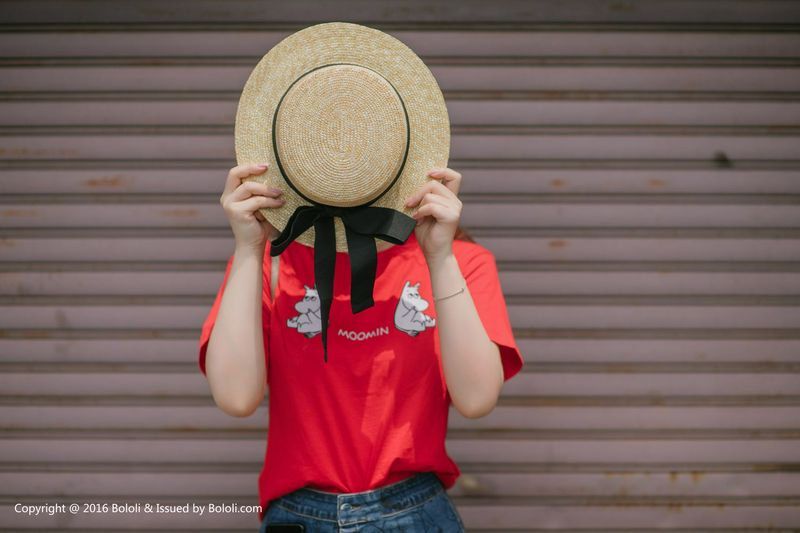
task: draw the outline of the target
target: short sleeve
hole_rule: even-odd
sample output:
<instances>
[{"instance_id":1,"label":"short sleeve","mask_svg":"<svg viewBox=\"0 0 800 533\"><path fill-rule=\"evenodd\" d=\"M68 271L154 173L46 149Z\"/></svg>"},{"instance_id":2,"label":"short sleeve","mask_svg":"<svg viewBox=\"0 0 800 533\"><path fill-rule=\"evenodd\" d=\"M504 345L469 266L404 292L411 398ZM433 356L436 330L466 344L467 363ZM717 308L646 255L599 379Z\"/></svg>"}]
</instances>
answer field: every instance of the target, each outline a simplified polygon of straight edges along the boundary
<instances>
[{"instance_id":1,"label":"short sleeve","mask_svg":"<svg viewBox=\"0 0 800 533\"><path fill-rule=\"evenodd\" d=\"M230 273L233 261L233 254L228 259L222 281L219 287L214 301L202 325L200 335L198 347L198 362L201 373L206 376L206 367L205 369L207 347L216 319L220 306L225 287ZM271 312L271 307L270 280L271 276L270 269L266 265L262 265L263 278L262 279L262 319L263 337L265 345L265 355L268 364L268 352L267 347L269 336L269 328ZM267 251L265 254L265 261L271 261L271 257L268 250L269 246L267 244Z\"/></svg>"},{"instance_id":2,"label":"short sleeve","mask_svg":"<svg viewBox=\"0 0 800 533\"><path fill-rule=\"evenodd\" d=\"M504 382L508 380L519 372L523 366L524 359L514 337L494 255L488 250L482 248L469 255L460 267L467 283L470 294L475 305L482 323L490 339L498 345L504 376Z\"/></svg>"}]
</instances>

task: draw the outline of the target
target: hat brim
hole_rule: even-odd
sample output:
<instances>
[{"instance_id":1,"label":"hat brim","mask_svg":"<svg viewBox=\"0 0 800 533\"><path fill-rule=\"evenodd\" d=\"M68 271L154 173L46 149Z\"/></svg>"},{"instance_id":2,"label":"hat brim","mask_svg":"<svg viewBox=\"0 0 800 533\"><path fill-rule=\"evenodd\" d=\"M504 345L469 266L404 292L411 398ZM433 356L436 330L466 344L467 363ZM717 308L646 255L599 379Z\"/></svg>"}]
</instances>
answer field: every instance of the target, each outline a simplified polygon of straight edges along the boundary
<instances>
[{"instance_id":1,"label":"hat brim","mask_svg":"<svg viewBox=\"0 0 800 533\"><path fill-rule=\"evenodd\" d=\"M371 205L390 208L409 215L416 209L404 207L405 200L430 179L426 174L432 167L447 167L450 145L450 124L444 97L433 75L421 59L407 46L393 36L366 26L342 22L330 22L310 26L287 37L274 46L256 65L243 88L237 110L235 124L235 147L237 164L271 163L266 172L248 177L244 181L257 181L283 190L284 204L278 207L260 209L261 214L279 231L283 230L296 207L310 204L286 184L275 161L271 127L275 110L281 97L296 79L311 69L333 63L354 63L377 71L393 85L403 100L408 116L410 139L407 158L401 174L389 190ZM345 232L341 220L334 218L337 252L347 252ZM298 243L314 246L314 227L295 238Z\"/></svg>"}]
</instances>

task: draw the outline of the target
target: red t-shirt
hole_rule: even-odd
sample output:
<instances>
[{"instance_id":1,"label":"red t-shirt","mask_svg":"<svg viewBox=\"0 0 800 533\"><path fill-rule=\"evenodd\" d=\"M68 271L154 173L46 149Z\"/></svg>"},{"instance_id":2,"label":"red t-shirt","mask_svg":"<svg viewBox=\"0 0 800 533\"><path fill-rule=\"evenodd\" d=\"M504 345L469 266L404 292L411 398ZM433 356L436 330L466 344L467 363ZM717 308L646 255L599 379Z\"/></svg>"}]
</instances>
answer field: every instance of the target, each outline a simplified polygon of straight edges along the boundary
<instances>
[{"instance_id":1,"label":"red t-shirt","mask_svg":"<svg viewBox=\"0 0 800 533\"><path fill-rule=\"evenodd\" d=\"M263 323L268 386L269 428L265 460L258 484L262 518L269 501L307 485L327 492L361 492L396 482L422 471L434 471L446 488L452 487L461 471L447 453L445 443L451 399L442 370L436 312L433 303L429 269L414 232L405 243L378 252L373 307L352 315L350 304L350 266L347 252L337 252L333 295L328 332L328 362L322 357L320 307L314 284L313 248L293 240L280 256L280 270L274 303L270 296L270 242L266 246L263 269ZM505 381L520 371L524 361L514 339L493 253L476 243L454 240L453 251L487 334L499 346ZM205 354L233 257L230 258L217 297L202 327L199 348L199 367L205 375Z\"/></svg>"}]
</instances>

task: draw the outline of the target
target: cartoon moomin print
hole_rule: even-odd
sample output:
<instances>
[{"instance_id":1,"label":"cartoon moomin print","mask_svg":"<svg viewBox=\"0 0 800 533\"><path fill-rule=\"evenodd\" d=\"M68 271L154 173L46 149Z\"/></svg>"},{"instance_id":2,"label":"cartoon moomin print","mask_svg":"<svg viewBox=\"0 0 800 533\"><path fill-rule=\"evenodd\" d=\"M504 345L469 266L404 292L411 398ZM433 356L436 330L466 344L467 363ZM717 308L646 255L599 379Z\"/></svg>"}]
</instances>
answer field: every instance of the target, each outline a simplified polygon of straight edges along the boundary
<instances>
[{"instance_id":1,"label":"cartoon moomin print","mask_svg":"<svg viewBox=\"0 0 800 533\"><path fill-rule=\"evenodd\" d=\"M405 281L399 301L395 311L394 318L395 326L401 331L405 332L411 336L415 336L428 328L435 326L435 319L423 313L429 306L429 302L422 298L419 293L419 282L411 286L410 281Z\"/></svg>"},{"instance_id":2,"label":"cartoon moomin print","mask_svg":"<svg viewBox=\"0 0 800 533\"><path fill-rule=\"evenodd\" d=\"M304 284L305 290L304 298L296 303L294 307L299 314L287 320L287 326L295 329L309 338L313 337L321 332L322 328L321 319L320 300L317 290Z\"/></svg>"},{"instance_id":3,"label":"cartoon moomin print","mask_svg":"<svg viewBox=\"0 0 800 533\"><path fill-rule=\"evenodd\" d=\"M394 324L397 329L413 337L426 330L435 326L436 319L423 313L430 306L429 302L422 298L419 292L420 283L412 284L405 280L394 314ZM294 308L298 314L286 320L287 326L294 329L299 333L311 338L322 332L320 301L318 291L314 288L304 284L305 292L304 297L295 303ZM372 332L342 330L338 333L354 340L363 340L382 334L389 334L389 324L379 327Z\"/></svg>"}]
</instances>

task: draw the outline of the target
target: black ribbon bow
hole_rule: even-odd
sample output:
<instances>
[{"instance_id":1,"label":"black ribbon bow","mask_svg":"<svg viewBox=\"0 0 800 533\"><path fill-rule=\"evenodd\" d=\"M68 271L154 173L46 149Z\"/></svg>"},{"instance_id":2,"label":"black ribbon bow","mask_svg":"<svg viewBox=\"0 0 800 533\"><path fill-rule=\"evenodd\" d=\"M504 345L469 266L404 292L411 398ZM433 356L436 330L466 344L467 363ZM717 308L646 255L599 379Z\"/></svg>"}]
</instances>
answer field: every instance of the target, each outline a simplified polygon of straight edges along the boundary
<instances>
[{"instance_id":1,"label":"black ribbon bow","mask_svg":"<svg viewBox=\"0 0 800 533\"><path fill-rule=\"evenodd\" d=\"M377 266L377 250L374 237L396 244L404 243L416 226L416 220L394 209L374 206L343 207L315 204L299 206L295 209L282 232L271 244L270 255L276 256L283 252L291 242L313 225L315 231L314 248L314 269L315 283L321 302L322 342L325 363L327 360L327 330L330 307L333 299L333 288L336 254L334 217L340 217L344 225L351 266L351 307L353 315L374 305L373 292Z\"/></svg>"}]
</instances>

